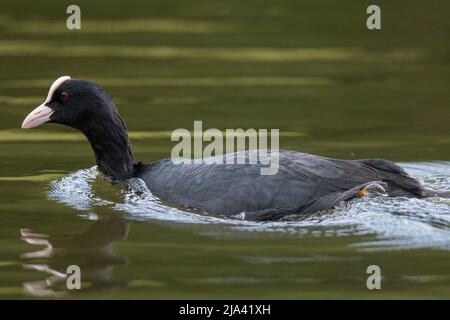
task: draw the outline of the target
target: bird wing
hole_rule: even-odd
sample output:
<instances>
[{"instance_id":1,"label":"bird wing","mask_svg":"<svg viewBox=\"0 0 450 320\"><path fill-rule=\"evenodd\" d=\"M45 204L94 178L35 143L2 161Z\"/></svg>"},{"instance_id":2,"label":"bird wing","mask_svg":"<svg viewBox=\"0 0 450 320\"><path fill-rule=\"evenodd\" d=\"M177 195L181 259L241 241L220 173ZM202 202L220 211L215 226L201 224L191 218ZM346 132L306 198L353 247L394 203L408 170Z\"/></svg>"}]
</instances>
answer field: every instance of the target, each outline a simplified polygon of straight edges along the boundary
<instances>
[{"instance_id":1,"label":"bird wing","mask_svg":"<svg viewBox=\"0 0 450 320\"><path fill-rule=\"evenodd\" d=\"M273 175L261 175L262 164L207 164L203 163L191 164L175 164L169 159L165 159L152 164L152 168L141 177L152 192L162 199L181 205L192 207L214 214L232 214L279 208L284 208L288 211L302 208L307 204L328 194L345 191L367 182L374 181L387 181L390 189L399 190L407 189L406 193L421 186L415 180L411 178L398 166L390 162L382 160L343 160L331 159L293 151L279 150L279 168L277 173ZM249 151L235 153L235 157L249 158Z\"/></svg>"}]
</instances>

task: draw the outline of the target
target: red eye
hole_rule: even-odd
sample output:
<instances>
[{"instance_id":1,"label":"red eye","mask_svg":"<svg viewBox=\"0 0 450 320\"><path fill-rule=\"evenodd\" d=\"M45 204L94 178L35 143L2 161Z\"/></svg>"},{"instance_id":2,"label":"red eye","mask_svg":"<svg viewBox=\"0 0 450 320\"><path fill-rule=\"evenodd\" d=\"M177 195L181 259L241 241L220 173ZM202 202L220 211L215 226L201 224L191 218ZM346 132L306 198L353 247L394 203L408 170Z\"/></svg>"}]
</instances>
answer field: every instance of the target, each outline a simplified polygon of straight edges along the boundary
<instances>
[{"instance_id":1,"label":"red eye","mask_svg":"<svg viewBox=\"0 0 450 320\"><path fill-rule=\"evenodd\" d=\"M62 102L66 102L69 98L69 94L66 92L62 92L60 95L60 99Z\"/></svg>"}]
</instances>

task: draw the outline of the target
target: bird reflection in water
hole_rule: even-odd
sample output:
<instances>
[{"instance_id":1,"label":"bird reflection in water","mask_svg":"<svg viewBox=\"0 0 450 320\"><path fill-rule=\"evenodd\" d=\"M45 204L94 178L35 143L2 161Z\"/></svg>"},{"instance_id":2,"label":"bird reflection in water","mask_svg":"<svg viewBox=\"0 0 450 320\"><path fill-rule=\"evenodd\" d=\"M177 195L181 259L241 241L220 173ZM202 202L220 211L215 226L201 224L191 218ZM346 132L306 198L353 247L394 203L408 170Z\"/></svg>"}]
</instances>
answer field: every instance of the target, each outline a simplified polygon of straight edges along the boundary
<instances>
[{"instance_id":1,"label":"bird reflection in water","mask_svg":"<svg viewBox=\"0 0 450 320\"><path fill-rule=\"evenodd\" d=\"M40 281L28 281L23 284L24 294L40 297L61 297L78 290L69 290L66 285L67 279L66 269L70 265L78 265L81 270L81 284L83 292L101 289L108 289L128 286L129 281L114 279L113 272L116 267L128 264L128 259L114 252L114 246L116 242L126 240L130 224L118 214L106 213L101 214L102 209L97 211L98 220L86 231L79 234L48 235L34 232L29 229L24 228L20 230L22 238L28 245L43 246L45 248L23 254L21 258L27 262L23 264L23 268L48 274L48 277Z\"/></svg>"}]
</instances>

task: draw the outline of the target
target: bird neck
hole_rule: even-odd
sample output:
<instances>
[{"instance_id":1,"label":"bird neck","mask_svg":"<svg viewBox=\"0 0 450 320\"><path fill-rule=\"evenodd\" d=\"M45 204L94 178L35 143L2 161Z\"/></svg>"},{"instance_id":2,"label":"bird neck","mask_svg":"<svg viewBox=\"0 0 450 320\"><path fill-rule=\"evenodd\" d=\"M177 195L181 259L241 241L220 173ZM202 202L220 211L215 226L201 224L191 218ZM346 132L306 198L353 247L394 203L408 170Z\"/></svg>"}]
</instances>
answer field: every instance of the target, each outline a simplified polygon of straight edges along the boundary
<instances>
[{"instance_id":1,"label":"bird neck","mask_svg":"<svg viewBox=\"0 0 450 320\"><path fill-rule=\"evenodd\" d=\"M116 179L127 179L134 176L134 171L135 163L131 147L131 143L128 137L127 131L123 121L117 113L112 119L96 121L88 128L84 128L81 130L88 139L95 154L96 162L99 170L107 176Z\"/></svg>"}]
</instances>

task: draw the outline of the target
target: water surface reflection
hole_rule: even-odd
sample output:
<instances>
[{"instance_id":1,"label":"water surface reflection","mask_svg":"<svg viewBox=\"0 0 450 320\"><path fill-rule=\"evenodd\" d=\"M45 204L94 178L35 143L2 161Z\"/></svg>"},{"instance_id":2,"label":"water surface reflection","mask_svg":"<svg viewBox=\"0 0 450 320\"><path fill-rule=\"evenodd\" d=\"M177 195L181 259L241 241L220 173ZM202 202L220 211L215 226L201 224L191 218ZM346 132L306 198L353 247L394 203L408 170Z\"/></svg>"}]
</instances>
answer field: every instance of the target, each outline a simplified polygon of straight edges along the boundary
<instances>
[{"instance_id":1,"label":"water surface reflection","mask_svg":"<svg viewBox=\"0 0 450 320\"><path fill-rule=\"evenodd\" d=\"M77 265L81 268L82 291L92 290L128 287L129 281L114 279L113 272L116 267L128 264L128 259L115 251L114 247L116 243L127 239L130 224L118 214L104 213L100 209L97 213L97 219L89 229L81 233L69 234L43 234L24 228L20 230L23 241L33 246L32 250L22 255L23 267L25 269L41 272L46 279L35 281L28 281L23 283L24 294L40 297L59 297L68 294L66 283L67 277L66 270L69 265Z\"/></svg>"}]
</instances>

